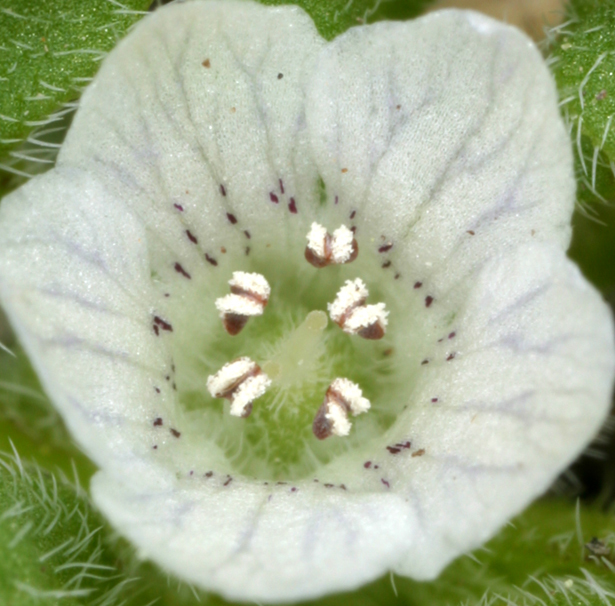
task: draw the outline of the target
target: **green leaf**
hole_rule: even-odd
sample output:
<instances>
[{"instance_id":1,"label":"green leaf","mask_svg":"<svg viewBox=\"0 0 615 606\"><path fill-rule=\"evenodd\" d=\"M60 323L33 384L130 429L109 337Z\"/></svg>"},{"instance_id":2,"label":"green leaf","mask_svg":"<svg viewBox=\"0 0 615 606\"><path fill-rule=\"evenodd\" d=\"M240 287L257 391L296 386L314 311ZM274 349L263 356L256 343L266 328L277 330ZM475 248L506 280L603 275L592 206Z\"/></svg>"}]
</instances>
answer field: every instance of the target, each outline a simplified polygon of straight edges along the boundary
<instances>
[{"instance_id":1,"label":"green leaf","mask_svg":"<svg viewBox=\"0 0 615 606\"><path fill-rule=\"evenodd\" d=\"M417 16L432 0L259 0L262 4L271 5L281 5L292 4L300 6L312 17L319 32L324 38L329 40L342 33L351 27L376 20L387 19L406 19Z\"/></svg>"},{"instance_id":2,"label":"green leaf","mask_svg":"<svg viewBox=\"0 0 615 606\"><path fill-rule=\"evenodd\" d=\"M586 276L614 303L615 299L615 214L611 205L615 202L615 0L571 0L568 5L565 22L551 31L547 37L551 54L549 62L557 83L563 113L569 125L576 163L578 208L573 220L573 240L569 254L580 266Z\"/></svg>"},{"instance_id":3,"label":"green leaf","mask_svg":"<svg viewBox=\"0 0 615 606\"><path fill-rule=\"evenodd\" d=\"M406 20L414 18L418 16L430 5L434 3L434 0L383 0L377 7L375 11L369 20L371 22L383 20Z\"/></svg>"},{"instance_id":4,"label":"green leaf","mask_svg":"<svg viewBox=\"0 0 615 606\"><path fill-rule=\"evenodd\" d=\"M591 177L594 162L598 160L598 152L592 152L589 158L589 167L581 152L582 137L586 136L591 142L593 149L601 150L612 161L615 157L615 0L572 0L568 7L567 22L552 31L550 37L552 56L550 60L560 94L563 111L571 123L573 139L578 149L584 174Z\"/></svg>"},{"instance_id":5,"label":"green leaf","mask_svg":"<svg viewBox=\"0 0 615 606\"><path fill-rule=\"evenodd\" d=\"M92 508L85 493L61 475L54 475L32 464L26 464L16 455L0 454L0 604L11 606L43 606L47 605L78 606L120 606L119 595L131 580L118 570L112 551L103 542L104 522Z\"/></svg>"},{"instance_id":6,"label":"green leaf","mask_svg":"<svg viewBox=\"0 0 615 606\"><path fill-rule=\"evenodd\" d=\"M33 128L50 127L73 108L69 105L57 111L63 105L78 98L82 87L88 83L97 70L101 60L149 6L151 0L83 0L0 0L0 155L4 155L24 140Z\"/></svg>"}]
</instances>

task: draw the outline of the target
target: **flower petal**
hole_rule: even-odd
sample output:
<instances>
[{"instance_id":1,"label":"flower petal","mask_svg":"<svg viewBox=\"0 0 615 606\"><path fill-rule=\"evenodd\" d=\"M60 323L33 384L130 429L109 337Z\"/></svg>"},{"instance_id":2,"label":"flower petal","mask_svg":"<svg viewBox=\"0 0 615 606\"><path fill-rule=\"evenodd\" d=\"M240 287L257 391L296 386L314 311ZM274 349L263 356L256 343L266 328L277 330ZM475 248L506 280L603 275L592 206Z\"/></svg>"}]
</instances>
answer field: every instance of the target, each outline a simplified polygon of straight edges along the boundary
<instances>
[{"instance_id":1,"label":"flower petal","mask_svg":"<svg viewBox=\"0 0 615 606\"><path fill-rule=\"evenodd\" d=\"M580 451L602 423L609 407L615 363L612 320L606 305L556 246L532 245L494 259L484 267L464 305L459 319L458 354L452 363L433 364L417 386L413 402L372 453L369 467L353 453L337 459L322 472L326 478L347 478L348 487L301 481L296 484L270 487L231 476L196 478L192 488L159 489L144 482L127 487L100 473L93 482L94 499L115 525L150 557L193 582L214 588L232 599L285 600L317 596L330 590L352 588L390 569L421 579L434 578L448 562L490 538L506 521L549 487L551 481ZM386 444L405 444L397 451Z\"/></svg>"},{"instance_id":2,"label":"flower petal","mask_svg":"<svg viewBox=\"0 0 615 606\"><path fill-rule=\"evenodd\" d=\"M305 70L324 43L310 18L299 7L266 8L253 2L224 1L179 3L154 12L119 45L101 67L94 83L84 94L78 112L59 157L58 164L86 167L131 207L154 235L149 244L154 266L165 277L179 257L184 258L186 271L203 265L203 252L217 258L221 241L229 250L246 246L244 231L249 225L252 239L270 237L270 223L281 225L295 217L289 209L292 197L300 210L304 199L314 199L318 178L305 131L303 82ZM186 227L199 243L196 247L185 236ZM261 235L260 225L268 231Z\"/></svg>"},{"instance_id":3,"label":"flower petal","mask_svg":"<svg viewBox=\"0 0 615 606\"><path fill-rule=\"evenodd\" d=\"M455 323L460 329L444 343L434 343L434 356L416 387L413 404L392 430L389 440L411 439L414 448L425 451L419 458L398 457L398 466L391 474L391 481L408 486L399 490L407 495L419 521L419 529L414 543L395 570L417 578L434 578L452 558L473 549L493 535L500 526L548 488L554 477L578 455L602 424L610 407L615 365L614 329L610 310L577 269L555 246L527 245L493 259L486 264L459 310Z\"/></svg>"},{"instance_id":4,"label":"flower petal","mask_svg":"<svg viewBox=\"0 0 615 606\"><path fill-rule=\"evenodd\" d=\"M399 266L433 274L438 287L444 289L500 249L532 240L549 241L568 247L575 188L569 139L559 115L555 86L536 48L521 31L470 11L440 11L408 23L385 22L350 30L322 49L309 87L306 110L317 165L328 187L338 192L341 201L352 204L360 216L369 217L373 230L395 246Z\"/></svg>"},{"instance_id":5,"label":"flower petal","mask_svg":"<svg viewBox=\"0 0 615 606\"><path fill-rule=\"evenodd\" d=\"M326 47L309 19L297 8L270 9L232 1L172 5L152 15L111 55L86 93L56 169L4 200L0 212L0 295L47 389L82 446L102 469L93 481L94 498L116 527L149 557L188 580L236 599L288 600L354 587L390 569L429 579L454 557L479 544L542 490L587 441L603 419L609 401L614 365L612 323L606 307L565 258L574 188L568 140L560 122L553 87L534 47L514 30L473 14L448 12L408 24L384 24L353 30ZM429 309L433 322L417 320L431 340L407 345L424 350L429 364L399 374L416 381L409 404L385 434L334 459L314 477L279 485L229 474L230 462L211 439L187 446L173 384L173 361L163 334L174 332L165 311L163 285L198 275L205 294L217 262L208 247L226 240L243 249L246 224L263 230L253 235L263 248L273 234L297 249L297 236L320 212L319 173L333 213L355 204L363 218L359 228L386 237L370 252L391 251L408 276L399 296L411 312ZM438 300L407 297L411 275L426 276ZM448 336L432 332L451 326ZM413 351L406 366L419 359Z\"/></svg>"},{"instance_id":6,"label":"flower petal","mask_svg":"<svg viewBox=\"0 0 615 606\"><path fill-rule=\"evenodd\" d=\"M147 347L152 340L152 310L149 302L155 300L150 278L145 232L141 223L94 179L79 169L58 169L30 181L3 202L0 211L0 293L3 303L45 387L79 444L98 465L123 468L128 458L138 474L153 473L145 455L151 447L144 434L144 426L154 413L170 407L169 394L163 393L155 400L154 386L166 367L165 347Z\"/></svg>"},{"instance_id":7,"label":"flower petal","mask_svg":"<svg viewBox=\"0 0 615 606\"><path fill-rule=\"evenodd\" d=\"M141 549L140 556L152 559L190 582L215 590L232 600L290 601L320 596L329 592L355 588L377 577L395 564L418 529L418 521L401 496L379 492L363 494L350 492L338 486L308 481L270 486L222 475L195 478L189 488L179 486L170 490L138 482L130 486L114 481L107 473L99 472L91 482L94 500L122 534L132 540Z\"/></svg>"}]
</instances>

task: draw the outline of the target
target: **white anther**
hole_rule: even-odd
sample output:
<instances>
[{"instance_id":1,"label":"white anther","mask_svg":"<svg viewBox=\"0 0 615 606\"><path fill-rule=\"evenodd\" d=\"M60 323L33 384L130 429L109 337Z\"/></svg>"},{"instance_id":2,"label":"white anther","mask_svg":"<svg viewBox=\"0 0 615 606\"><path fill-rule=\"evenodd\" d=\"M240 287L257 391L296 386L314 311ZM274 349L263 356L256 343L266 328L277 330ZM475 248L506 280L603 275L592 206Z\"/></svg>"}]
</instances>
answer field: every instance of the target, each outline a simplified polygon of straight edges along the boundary
<instances>
[{"instance_id":1,"label":"white anther","mask_svg":"<svg viewBox=\"0 0 615 606\"><path fill-rule=\"evenodd\" d=\"M327 235L327 231L325 227L315 222L313 222L310 230L307 236L308 243L307 248L313 252L317 257L325 259L326 254L325 247L325 243Z\"/></svg>"},{"instance_id":2,"label":"white anther","mask_svg":"<svg viewBox=\"0 0 615 606\"><path fill-rule=\"evenodd\" d=\"M237 271L236 270L228 284L232 287L237 287L243 290L261 298L266 302L269 298L271 290L269 284L264 276L260 274Z\"/></svg>"},{"instance_id":3,"label":"white anther","mask_svg":"<svg viewBox=\"0 0 615 606\"><path fill-rule=\"evenodd\" d=\"M220 317L224 319L225 315L233 314L248 317L262 315L264 308L263 304L251 298L241 295L233 294L229 294L217 299L215 303L216 307L220 313Z\"/></svg>"},{"instance_id":4,"label":"white anther","mask_svg":"<svg viewBox=\"0 0 615 606\"><path fill-rule=\"evenodd\" d=\"M332 236L327 232L326 228L319 224L314 222L307 236L308 243L305 252L305 258L313 265L318 268L333 264L342 264L351 262L358 256L358 245L354 237L353 232L344 225L335 230Z\"/></svg>"},{"instance_id":5,"label":"white anther","mask_svg":"<svg viewBox=\"0 0 615 606\"><path fill-rule=\"evenodd\" d=\"M343 264L348 262L353 252L353 246L354 236L353 232L344 225L342 225L333 232L331 247L332 251L332 258L335 264Z\"/></svg>"},{"instance_id":6,"label":"white anther","mask_svg":"<svg viewBox=\"0 0 615 606\"><path fill-rule=\"evenodd\" d=\"M230 414L234 416L247 417L251 413L253 401L264 394L272 382L269 378L254 361L247 357L243 357L226 364L214 375L210 375L207 380L207 388L212 397L228 399L231 403Z\"/></svg>"},{"instance_id":7,"label":"white anther","mask_svg":"<svg viewBox=\"0 0 615 606\"><path fill-rule=\"evenodd\" d=\"M313 433L319 439L324 439L332 435L345 436L349 434L352 425L348 418L349 413L355 415L367 412L371 406L369 400L363 397L362 391L358 385L345 378L337 378L331 384L327 390L324 401L316 414L313 424Z\"/></svg>"},{"instance_id":8,"label":"white anther","mask_svg":"<svg viewBox=\"0 0 615 606\"><path fill-rule=\"evenodd\" d=\"M240 384L231 402L230 414L234 416L243 417L248 416L251 411L253 401L265 394L268 388L271 384L271 379L265 374L261 372L260 374L250 377Z\"/></svg>"},{"instance_id":9,"label":"white anther","mask_svg":"<svg viewBox=\"0 0 615 606\"><path fill-rule=\"evenodd\" d=\"M362 395L362 391L359 385L345 378L336 378L329 388L340 394L344 401L347 402L349 408L353 415L357 415L367 412L371 406L370 401Z\"/></svg>"},{"instance_id":10,"label":"white anther","mask_svg":"<svg viewBox=\"0 0 615 606\"><path fill-rule=\"evenodd\" d=\"M349 435L352 424L348 419L348 415L344 407L336 402L331 402L328 407L325 417L331 423L331 434L343 437Z\"/></svg>"},{"instance_id":11,"label":"white anther","mask_svg":"<svg viewBox=\"0 0 615 606\"><path fill-rule=\"evenodd\" d=\"M335 300L327 305L331 319L338 324L341 321L348 310L363 305L369 294L367 287L359 277L353 281L347 280L337 293Z\"/></svg>"},{"instance_id":12,"label":"white anther","mask_svg":"<svg viewBox=\"0 0 615 606\"><path fill-rule=\"evenodd\" d=\"M359 277L353 281L347 280L344 286L339 291L333 303L328 304L328 308L331 319L339 325L345 333L356 334L367 339L379 339L383 337L388 323L388 312L384 303L380 303L372 305L364 305L369 293L363 281Z\"/></svg>"},{"instance_id":13,"label":"white anther","mask_svg":"<svg viewBox=\"0 0 615 606\"><path fill-rule=\"evenodd\" d=\"M357 334L361 331L377 323L385 329L388 324L388 312L384 303L372 304L374 305L361 306L354 309L344 323L343 330L351 334Z\"/></svg>"},{"instance_id":14,"label":"white anther","mask_svg":"<svg viewBox=\"0 0 615 606\"><path fill-rule=\"evenodd\" d=\"M262 315L267 304L271 289L266 279L260 274L237 271L233 273L232 279L228 281L231 288L231 294L217 299L215 303L225 328L229 334L236 335L242 330L250 317Z\"/></svg>"}]
</instances>

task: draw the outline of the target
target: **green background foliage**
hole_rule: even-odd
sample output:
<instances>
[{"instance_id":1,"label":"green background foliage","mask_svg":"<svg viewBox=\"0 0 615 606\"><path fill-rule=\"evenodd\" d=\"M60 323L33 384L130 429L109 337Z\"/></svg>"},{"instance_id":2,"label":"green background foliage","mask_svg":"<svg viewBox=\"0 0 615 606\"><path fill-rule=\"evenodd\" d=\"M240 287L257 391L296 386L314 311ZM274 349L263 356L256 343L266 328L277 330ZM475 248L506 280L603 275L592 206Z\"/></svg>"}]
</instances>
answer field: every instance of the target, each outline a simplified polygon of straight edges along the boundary
<instances>
[{"instance_id":1,"label":"green background foliage","mask_svg":"<svg viewBox=\"0 0 615 606\"><path fill-rule=\"evenodd\" d=\"M77 477L85 486L95 469L73 444L5 322L0 317L0 341L15 354L0 351L0 449L12 453L0 456L0 604L11 606L43 605L146 606L156 603L166 606L193 605L202 602L225 604L221 599L198 591L137 560L131 547L115 536L93 508L86 492L78 487ZM327 597L309 604L357 604L451 605L472 604L594 606L615 603L615 519L602 481L602 500L582 503L576 511L574 499L553 497L537 502L482 549L453 563L437 580L426 584L388 575L356 592ZM101 60L148 8L147 0L0 0L0 197L26 177L51 165L81 90L93 76ZM576 155L579 206L574 218L574 237L570 254L611 303L615 303L615 65L615 0L572 0L564 23L548 33L545 53L555 76ZM405 19L417 16L430 0L298 0L298 4L311 14L321 34L328 40L352 26L381 19ZM606 461L591 461L577 468L584 480L584 468L615 483L612 440L602 448ZM603 542L607 555L595 555L584 546L594 535ZM286 4L288 0L261 0L267 4ZM27 464L14 454L20 452Z\"/></svg>"},{"instance_id":2,"label":"green background foliage","mask_svg":"<svg viewBox=\"0 0 615 606\"><path fill-rule=\"evenodd\" d=\"M108 0L1 0L0 5L0 85L2 89L0 96L0 153L5 153L24 139L33 127L49 126L61 118L60 114L51 117L62 105L78 98L80 92L94 74L101 60L139 17L140 11L147 10L150 2L146 0L129 0L121 4Z\"/></svg>"}]
</instances>

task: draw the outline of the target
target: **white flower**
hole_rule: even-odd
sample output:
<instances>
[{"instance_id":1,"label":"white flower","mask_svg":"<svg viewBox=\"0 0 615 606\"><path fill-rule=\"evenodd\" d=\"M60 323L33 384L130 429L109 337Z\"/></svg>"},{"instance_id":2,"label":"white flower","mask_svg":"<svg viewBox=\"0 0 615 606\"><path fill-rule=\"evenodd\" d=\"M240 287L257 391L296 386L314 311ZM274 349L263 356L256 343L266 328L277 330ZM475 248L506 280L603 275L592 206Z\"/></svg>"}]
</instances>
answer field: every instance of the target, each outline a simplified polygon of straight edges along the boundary
<instances>
[{"instance_id":1,"label":"white flower","mask_svg":"<svg viewBox=\"0 0 615 606\"><path fill-rule=\"evenodd\" d=\"M310 19L296 7L271 8L231 1L174 4L147 18L109 56L85 95L54 170L33 180L3 201L0 213L0 292L3 303L46 388L77 441L100 468L91 483L94 500L116 528L152 560L183 578L233 599L288 601L355 587L390 570L420 579L433 579L451 559L479 545L546 488L595 434L607 411L615 365L611 317L601 299L566 258L574 196L571 154L550 77L535 47L518 31L471 12L443 11L412 22L356 27L328 44L319 37ZM208 395L207 378L229 361L245 356L256 362L273 382L246 419L230 416L227 404ZM322 313L346 281L361 278L371 301L389 312L386 335L378 342L345 333ZM267 308L234 337L225 332L215 302L226 295L234 271L261 273L272 289ZM310 427L329 385L339 377L352 381L371 403L370 411L353 418L349 436L316 440ZM353 229L359 252L355 261L316 269L304 257L306 237L314 221L331 233L342 225Z\"/></svg>"}]
</instances>

